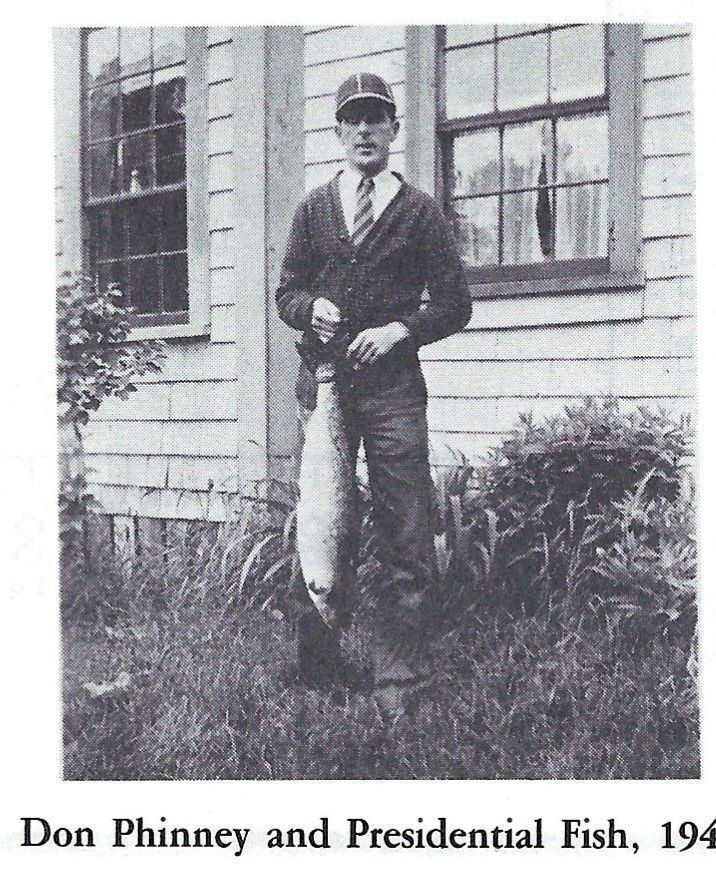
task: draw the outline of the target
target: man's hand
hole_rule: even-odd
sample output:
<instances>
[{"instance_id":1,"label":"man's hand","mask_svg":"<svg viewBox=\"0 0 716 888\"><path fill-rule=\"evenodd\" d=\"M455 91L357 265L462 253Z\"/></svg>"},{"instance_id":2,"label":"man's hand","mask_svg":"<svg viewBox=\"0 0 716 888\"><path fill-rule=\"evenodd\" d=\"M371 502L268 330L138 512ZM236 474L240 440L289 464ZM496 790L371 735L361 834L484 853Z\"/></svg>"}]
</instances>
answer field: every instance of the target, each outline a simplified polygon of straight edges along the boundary
<instances>
[{"instance_id":1,"label":"man's hand","mask_svg":"<svg viewBox=\"0 0 716 888\"><path fill-rule=\"evenodd\" d=\"M338 326L341 320L340 310L334 303L322 297L318 297L313 301L312 319L311 323L314 331L324 344L337 332Z\"/></svg>"},{"instance_id":2,"label":"man's hand","mask_svg":"<svg viewBox=\"0 0 716 888\"><path fill-rule=\"evenodd\" d=\"M383 326L364 330L357 335L347 349L347 356L353 363L356 368L373 363L387 353L399 342L410 336L410 332L406 326L399 321L395 321Z\"/></svg>"}]
</instances>

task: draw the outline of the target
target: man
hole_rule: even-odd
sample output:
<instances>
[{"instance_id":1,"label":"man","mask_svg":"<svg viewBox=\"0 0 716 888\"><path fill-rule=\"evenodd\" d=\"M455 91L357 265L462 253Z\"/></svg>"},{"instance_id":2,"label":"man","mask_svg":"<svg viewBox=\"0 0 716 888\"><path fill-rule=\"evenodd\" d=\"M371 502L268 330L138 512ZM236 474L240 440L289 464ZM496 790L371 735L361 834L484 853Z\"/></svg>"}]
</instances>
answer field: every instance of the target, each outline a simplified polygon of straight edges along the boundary
<instances>
[{"instance_id":1,"label":"man","mask_svg":"<svg viewBox=\"0 0 716 888\"><path fill-rule=\"evenodd\" d=\"M426 412L427 392L417 353L420 347L464 328L470 316L471 302L466 278L449 226L435 200L388 169L390 147L400 130L391 86L375 74L363 73L350 76L337 90L335 131L346 152L347 166L327 184L313 190L297 207L275 299L282 321L304 333L299 349L303 359L296 390L303 413L315 407L316 382L311 370L328 355L337 363L339 389L354 461L362 439L368 468L377 559L381 570L378 585L379 617L373 643L376 697L381 708L400 713L406 698L430 677L424 660L428 614L435 583L434 538L431 517L432 488L429 465ZM426 287L430 301L421 304Z\"/></svg>"}]
</instances>

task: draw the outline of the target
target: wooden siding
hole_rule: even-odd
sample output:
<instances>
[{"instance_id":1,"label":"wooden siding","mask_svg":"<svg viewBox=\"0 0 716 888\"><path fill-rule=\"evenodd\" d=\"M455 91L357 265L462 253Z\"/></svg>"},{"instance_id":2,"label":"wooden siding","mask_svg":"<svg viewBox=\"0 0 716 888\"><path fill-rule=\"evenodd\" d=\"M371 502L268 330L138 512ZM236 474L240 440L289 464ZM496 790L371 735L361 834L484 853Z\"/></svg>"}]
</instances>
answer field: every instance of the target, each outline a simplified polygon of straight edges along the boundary
<instances>
[{"instance_id":1,"label":"wooden siding","mask_svg":"<svg viewBox=\"0 0 716 888\"><path fill-rule=\"evenodd\" d=\"M296 147L303 144L303 69L304 35L298 27L277 27L267 30L266 55L266 280L267 316L266 329L267 371L267 411L266 422L268 471L272 477L293 473L297 448L298 421L293 381L297 375L299 360L294 344L296 334L279 319L275 306L274 295L280 279L280 269L295 208L304 191L304 152Z\"/></svg>"}]
</instances>

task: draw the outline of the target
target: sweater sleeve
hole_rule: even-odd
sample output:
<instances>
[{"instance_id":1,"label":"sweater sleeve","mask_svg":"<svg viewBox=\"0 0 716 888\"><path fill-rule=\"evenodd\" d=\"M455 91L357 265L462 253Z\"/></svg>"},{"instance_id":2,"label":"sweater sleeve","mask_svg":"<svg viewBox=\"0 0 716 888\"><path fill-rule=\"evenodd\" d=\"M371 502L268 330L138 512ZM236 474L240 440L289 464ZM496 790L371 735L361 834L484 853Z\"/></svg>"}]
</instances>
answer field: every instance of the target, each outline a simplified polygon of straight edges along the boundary
<instances>
[{"instance_id":1,"label":"sweater sleeve","mask_svg":"<svg viewBox=\"0 0 716 888\"><path fill-rule=\"evenodd\" d=\"M295 329L304 331L310 329L314 298L308 290L312 277L314 263L309 234L307 205L304 200L295 212L281 269L280 280L275 296L279 316L286 324Z\"/></svg>"},{"instance_id":2,"label":"sweater sleeve","mask_svg":"<svg viewBox=\"0 0 716 888\"><path fill-rule=\"evenodd\" d=\"M466 326L471 316L471 296L464 268L450 227L438 205L432 199L426 208L427 221L422 244L426 275L426 284L429 295L429 302L416 311L399 319L410 332L418 347L434 342L453 334Z\"/></svg>"}]
</instances>

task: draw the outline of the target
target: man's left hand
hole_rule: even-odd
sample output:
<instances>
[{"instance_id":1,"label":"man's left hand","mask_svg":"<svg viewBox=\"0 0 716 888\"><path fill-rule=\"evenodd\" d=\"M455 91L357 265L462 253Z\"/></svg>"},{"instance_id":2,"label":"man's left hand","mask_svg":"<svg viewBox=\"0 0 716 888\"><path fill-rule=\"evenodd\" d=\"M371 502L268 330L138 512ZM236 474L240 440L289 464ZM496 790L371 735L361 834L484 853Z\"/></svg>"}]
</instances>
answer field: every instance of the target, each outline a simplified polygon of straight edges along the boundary
<instances>
[{"instance_id":1,"label":"man's left hand","mask_svg":"<svg viewBox=\"0 0 716 888\"><path fill-rule=\"evenodd\" d=\"M410 336L410 331L403 323L396 321L383 326L375 328L369 328L360 332L349 345L346 353L348 358L356 368L373 363L386 354L399 342Z\"/></svg>"}]
</instances>

